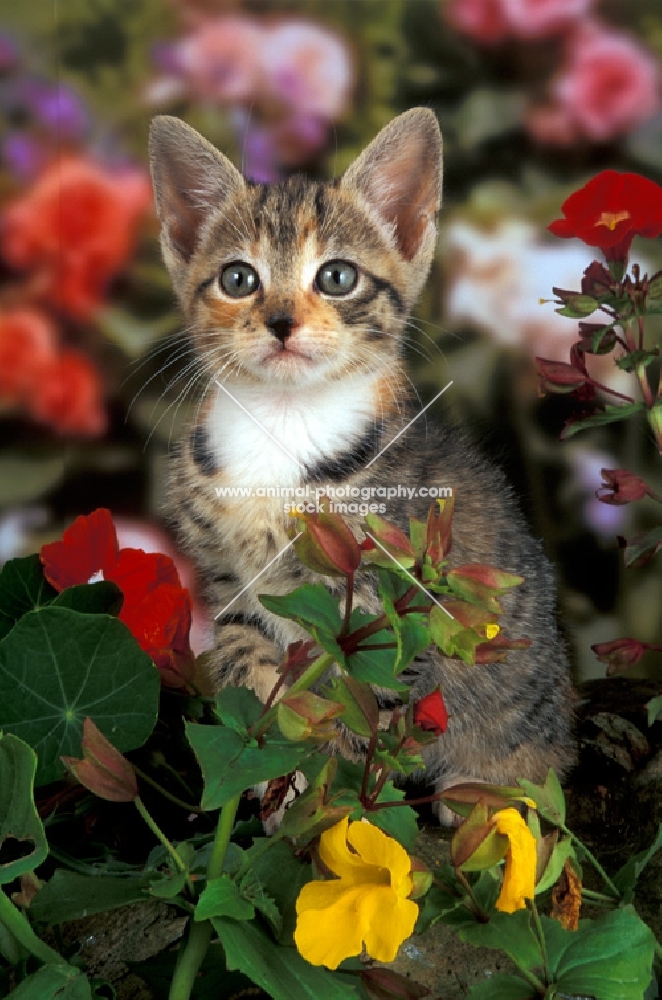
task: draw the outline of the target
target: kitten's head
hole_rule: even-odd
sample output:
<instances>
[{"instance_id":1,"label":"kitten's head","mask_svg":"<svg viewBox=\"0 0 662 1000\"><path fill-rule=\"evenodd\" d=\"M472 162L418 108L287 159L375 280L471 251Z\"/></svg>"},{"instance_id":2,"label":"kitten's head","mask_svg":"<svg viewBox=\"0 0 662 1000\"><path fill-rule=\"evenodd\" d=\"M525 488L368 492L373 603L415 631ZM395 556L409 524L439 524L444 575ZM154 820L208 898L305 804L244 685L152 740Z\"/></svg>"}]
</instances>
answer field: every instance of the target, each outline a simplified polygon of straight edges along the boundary
<instances>
[{"instance_id":1,"label":"kitten's head","mask_svg":"<svg viewBox=\"0 0 662 1000\"><path fill-rule=\"evenodd\" d=\"M299 175L270 186L246 182L228 159L180 119L164 116L153 119L150 137L150 158L165 261L192 331L194 342L208 369L252 382L306 384L338 378L351 371L377 372L388 369L400 354L400 337L407 315L424 284L434 252L441 195L441 135L433 112L420 108L405 112L384 128L337 182L319 183Z\"/></svg>"}]
</instances>

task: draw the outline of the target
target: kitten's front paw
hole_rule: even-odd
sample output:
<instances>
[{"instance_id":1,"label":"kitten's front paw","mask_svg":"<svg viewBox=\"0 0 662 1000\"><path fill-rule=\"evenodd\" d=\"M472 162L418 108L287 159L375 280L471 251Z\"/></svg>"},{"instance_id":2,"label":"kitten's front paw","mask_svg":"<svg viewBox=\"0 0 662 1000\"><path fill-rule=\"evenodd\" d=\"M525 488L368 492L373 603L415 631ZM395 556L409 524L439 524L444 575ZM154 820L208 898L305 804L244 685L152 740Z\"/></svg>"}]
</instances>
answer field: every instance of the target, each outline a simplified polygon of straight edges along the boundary
<instances>
[{"instance_id":1,"label":"kitten's front paw","mask_svg":"<svg viewBox=\"0 0 662 1000\"><path fill-rule=\"evenodd\" d=\"M244 687L251 688L262 702L266 702L279 678L278 669L282 659L282 653L273 641L266 637L254 627L238 623L224 626L219 629L216 638L216 648L208 654L207 660L212 686L215 691L219 691L223 686Z\"/></svg>"}]
</instances>

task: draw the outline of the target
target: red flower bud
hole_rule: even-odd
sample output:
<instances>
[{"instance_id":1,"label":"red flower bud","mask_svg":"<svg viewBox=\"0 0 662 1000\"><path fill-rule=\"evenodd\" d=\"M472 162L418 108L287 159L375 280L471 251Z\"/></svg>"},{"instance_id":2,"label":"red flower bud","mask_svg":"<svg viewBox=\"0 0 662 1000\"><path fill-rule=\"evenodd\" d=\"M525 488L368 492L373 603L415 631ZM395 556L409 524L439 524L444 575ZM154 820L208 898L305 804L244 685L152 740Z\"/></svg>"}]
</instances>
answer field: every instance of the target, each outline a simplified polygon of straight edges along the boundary
<instances>
[{"instance_id":1,"label":"red flower bud","mask_svg":"<svg viewBox=\"0 0 662 1000\"><path fill-rule=\"evenodd\" d=\"M595 494L598 500L611 505L624 505L651 494L651 490L645 482L639 477L625 469L618 469L614 470L602 469L601 474L604 482Z\"/></svg>"},{"instance_id":2,"label":"red flower bud","mask_svg":"<svg viewBox=\"0 0 662 1000\"><path fill-rule=\"evenodd\" d=\"M83 760L64 756L60 758L81 784L100 797L109 801L122 802L132 802L138 795L138 788L136 776L133 766L102 734L90 717L84 719L82 744Z\"/></svg>"},{"instance_id":3,"label":"red flower bud","mask_svg":"<svg viewBox=\"0 0 662 1000\"><path fill-rule=\"evenodd\" d=\"M615 640L592 645L592 649L600 661L608 664L606 672L608 676L625 671L638 664L647 649L654 648L648 644L632 638L621 638Z\"/></svg>"},{"instance_id":4,"label":"red flower bud","mask_svg":"<svg viewBox=\"0 0 662 1000\"><path fill-rule=\"evenodd\" d=\"M441 692L438 688L415 704L414 711L414 724L426 731L433 731L437 737L446 731L448 722L448 715Z\"/></svg>"},{"instance_id":5,"label":"red flower bud","mask_svg":"<svg viewBox=\"0 0 662 1000\"><path fill-rule=\"evenodd\" d=\"M561 392L569 392L583 385L587 380L587 375L576 367L568 363L536 357L539 375L544 387L552 391Z\"/></svg>"},{"instance_id":6,"label":"red flower bud","mask_svg":"<svg viewBox=\"0 0 662 1000\"><path fill-rule=\"evenodd\" d=\"M358 567L361 560L361 550L351 530L339 514L322 511L300 515L306 523L306 530L295 543L295 550L300 560L315 571L328 575L351 575Z\"/></svg>"}]
</instances>

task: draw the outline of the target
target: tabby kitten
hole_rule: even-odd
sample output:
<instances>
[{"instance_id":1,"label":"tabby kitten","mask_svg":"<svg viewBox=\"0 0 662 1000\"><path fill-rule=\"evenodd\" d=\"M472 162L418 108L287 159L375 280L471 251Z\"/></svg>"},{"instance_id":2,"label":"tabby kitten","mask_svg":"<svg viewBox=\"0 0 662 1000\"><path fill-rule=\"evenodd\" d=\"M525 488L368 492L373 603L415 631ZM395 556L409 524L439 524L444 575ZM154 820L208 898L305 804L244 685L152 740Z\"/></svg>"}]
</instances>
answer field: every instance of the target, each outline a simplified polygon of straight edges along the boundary
<instances>
[{"instance_id":1,"label":"tabby kitten","mask_svg":"<svg viewBox=\"0 0 662 1000\"><path fill-rule=\"evenodd\" d=\"M555 622L554 579L539 542L530 535L502 473L477 453L457 429L433 428L422 418L397 437L418 412L401 359L403 329L428 273L435 248L442 179L441 136L433 112L420 108L406 112L386 126L339 180L323 183L297 175L270 187L245 181L232 164L193 129L173 117L156 117L151 128L150 157L165 260L189 327L204 393L193 424L176 450L170 483L170 511L182 542L199 569L213 613L220 612L212 661L215 685L250 685L264 701L277 678L276 668L288 643L307 636L296 623L272 615L259 603L258 593L283 594L317 576L299 564L288 542L289 519L282 496L259 495L259 487L425 485L450 486L457 498L453 527L453 563L487 563L524 576L525 583L505 597L501 624L507 635L532 639L530 649L510 652L506 662L472 667L431 650L418 657L404 676L417 700L441 684L449 715L448 731L427 753L427 775L438 791L467 778L512 783L518 776L541 781L550 765L563 775L575 758L571 730L573 695L565 649ZM389 503L383 515L406 529L410 515L425 519L430 500L426 497ZM371 573L359 576L357 605L372 613L380 609ZM254 488L252 497L221 495L224 487ZM362 515L346 517L358 539Z\"/></svg>"}]
</instances>

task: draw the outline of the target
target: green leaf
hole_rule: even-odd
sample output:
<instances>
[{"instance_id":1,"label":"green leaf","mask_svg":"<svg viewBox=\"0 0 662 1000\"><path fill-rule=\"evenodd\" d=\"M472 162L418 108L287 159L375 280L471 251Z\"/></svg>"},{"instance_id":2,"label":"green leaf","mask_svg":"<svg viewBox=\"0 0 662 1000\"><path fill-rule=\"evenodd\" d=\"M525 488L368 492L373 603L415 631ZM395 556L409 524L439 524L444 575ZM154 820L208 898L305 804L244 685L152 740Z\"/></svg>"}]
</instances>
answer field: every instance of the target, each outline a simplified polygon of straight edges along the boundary
<instances>
[{"instance_id":1,"label":"green leaf","mask_svg":"<svg viewBox=\"0 0 662 1000\"><path fill-rule=\"evenodd\" d=\"M351 677L331 677L328 684L321 687L321 693L330 700L338 702L344 705L344 711L342 715L342 723L353 732L364 737L370 737L373 730L377 728L379 711L375 696L368 684L362 684Z\"/></svg>"},{"instance_id":2,"label":"green leaf","mask_svg":"<svg viewBox=\"0 0 662 1000\"><path fill-rule=\"evenodd\" d=\"M33 919L51 924L57 924L108 911L140 901L149 900L150 879L137 875L128 876L84 875L58 868L50 880L37 893L30 906L30 914Z\"/></svg>"},{"instance_id":3,"label":"green leaf","mask_svg":"<svg viewBox=\"0 0 662 1000\"><path fill-rule=\"evenodd\" d=\"M259 595L259 599L265 608L275 614L296 621L304 627L314 626L334 636L338 635L342 626L337 599L332 596L323 584L304 584L288 595L282 596Z\"/></svg>"},{"instance_id":4,"label":"green leaf","mask_svg":"<svg viewBox=\"0 0 662 1000\"><path fill-rule=\"evenodd\" d=\"M648 725L652 726L656 721L662 717L662 695L659 695L650 700L647 704L648 718Z\"/></svg>"},{"instance_id":5,"label":"green leaf","mask_svg":"<svg viewBox=\"0 0 662 1000\"><path fill-rule=\"evenodd\" d=\"M65 770L60 755L79 756L84 717L90 716L102 732L121 753L143 745L156 723L160 688L159 674L151 660L140 648L126 626L116 618L103 615L86 615L61 607L47 607L24 615L0 644L0 690L4 691L0 705L0 728L19 736L32 746L38 757L36 784L43 784L59 779Z\"/></svg>"},{"instance_id":6,"label":"green leaf","mask_svg":"<svg viewBox=\"0 0 662 1000\"><path fill-rule=\"evenodd\" d=\"M531 971L541 968L541 955L539 946L531 925L531 917L528 910L523 909L511 914L496 911L492 912L488 923L479 923L475 920L459 929L460 939L477 947L498 949L502 950L520 967Z\"/></svg>"},{"instance_id":7,"label":"green leaf","mask_svg":"<svg viewBox=\"0 0 662 1000\"><path fill-rule=\"evenodd\" d=\"M249 728L255 723L262 713L264 706L255 693L248 688L227 686L218 693L216 704L216 713L226 727L242 735L246 735Z\"/></svg>"},{"instance_id":8,"label":"green leaf","mask_svg":"<svg viewBox=\"0 0 662 1000\"><path fill-rule=\"evenodd\" d=\"M240 921L252 919L255 915L255 909L247 900L243 898L238 887L232 879L226 875L209 881L201 894L196 907L194 917L197 922L217 917L229 917Z\"/></svg>"},{"instance_id":9,"label":"green leaf","mask_svg":"<svg viewBox=\"0 0 662 1000\"><path fill-rule=\"evenodd\" d=\"M628 541L625 552L624 560L626 567L643 566L655 556L662 545L662 525L658 525L647 532Z\"/></svg>"},{"instance_id":10,"label":"green leaf","mask_svg":"<svg viewBox=\"0 0 662 1000\"><path fill-rule=\"evenodd\" d=\"M644 368L651 364L659 355L659 348L651 350L635 350L615 360L615 362L618 368L627 372L633 372L639 367Z\"/></svg>"},{"instance_id":11,"label":"green leaf","mask_svg":"<svg viewBox=\"0 0 662 1000\"><path fill-rule=\"evenodd\" d=\"M183 871L179 871L174 874L159 878L152 882L150 886L150 894L160 899L173 899L180 894L183 890L187 880L187 872Z\"/></svg>"},{"instance_id":12,"label":"green leaf","mask_svg":"<svg viewBox=\"0 0 662 1000\"><path fill-rule=\"evenodd\" d=\"M313 752L311 748L284 740L269 739L260 747L255 741L247 742L236 732L221 726L207 726L194 723L186 723L186 734L201 767L205 786L202 798L201 808L211 810L219 808L236 795L261 782L285 775L295 770L306 756Z\"/></svg>"},{"instance_id":13,"label":"green leaf","mask_svg":"<svg viewBox=\"0 0 662 1000\"><path fill-rule=\"evenodd\" d=\"M434 884L421 902L419 917L415 929L415 933L420 934L432 927L447 913L463 905L457 895Z\"/></svg>"},{"instance_id":14,"label":"green leaf","mask_svg":"<svg viewBox=\"0 0 662 1000\"><path fill-rule=\"evenodd\" d=\"M118 615L122 607L124 599L123 593L117 585L110 581L103 580L92 584L77 585L67 588L58 595L52 602L52 606L65 607L80 613Z\"/></svg>"},{"instance_id":15,"label":"green leaf","mask_svg":"<svg viewBox=\"0 0 662 1000\"><path fill-rule=\"evenodd\" d=\"M0 847L9 839L21 842L31 842L34 846L30 853L16 860L0 864L0 885L11 882L14 878L33 870L44 861L48 854L48 847L43 826L35 807L33 797L33 783L37 763L34 750L16 736L0 733Z\"/></svg>"},{"instance_id":16,"label":"green leaf","mask_svg":"<svg viewBox=\"0 0 662 1000\"><path fill-rule=\"evenodd\" d=\"M568 837L557 842L555 845L548 863L540 880L535 888L536 895L545 891L553 886L559 877L564 867L565 861L570 857L574 856L574 850L571 838Z\"/></svg>"},{"instance_id":17,"label":"green leaf","mask_svg":"<svg viewBox=\"0 0 662 1000\"><path fill-rule=\"evenodd\" d=\"M564 931L557 922L545 917L542 918L551 970L558 992L574 995L598 997L602 1000L640 1000L651 979L655 945L653 933L642 921L630 905L591 921L581 922L578 931Z\"/></svg>"},{"instance_id":18,"label":"green leaf","mask_svg":"<svg viewBox=\"0 0 662 1000\"><path fill-rule=\"evenodd\" d=\"M393 806L393 807L372 811L367 815L368 820L400 843L409 852L413 851L419 834L418 818L414 809L408 806ZM406 796L404 790L396 788L390 780L384 786L378 797L377 802L396 801L403 801Z\"/></svg>"},{"instance_id":19,"label":"green leaf","mask_svg":"<svg viewBox=\"0 0 662 1000\"><path fill-rule=\"evenodd\" d=\"M409 690L409 686L395 678L395 667L397 660L397 649L381 649L379 650L360 650L346 657L348 673L356 680L387 689L404 693ZM390 632L380 631L366 640L371 643L393 642L393 636Z\"/></svg>"},{"instance_id":20,"label":"green leaf","mask_svg":"<svg viewBox=\"0 0 662 1000\"><path fill-rule=\"evenodd\" d=\"M558 314L567 317L579 319L591 315L598 308L599 302L593 297L586 295L577 294L569 298L564 307L555 310Z\"/></svg>"},{"instance_id":21,"label":"green leaf","mask_svg":"<svg viewBox=\"0 0 662 1000\"><path fill-rule=\"evenodd\" d=\"M543 786L538 786L524 779L518 779L518 783L532 800L536 803L536 807L541 816L557 826L563 826L565 823L566 809L564 796L558 778L551 767L548 772Z\"/></svg>"},{"instance_id":22,"label":"green leaf","mask_svg":"<svg viewBox=\"0 0 662 1000\"><path fill-rule=\"evenodd\" d=\"M47 605L57 596L57 592L44 577L43 568L38 555L33 555L14 559L7 561L0 571L0 639L9 632L17 620L36 607Z\"/></svg>"},{"instance_id":23,"label":"green leaf","mask_svg":"<svg viewBox=\"0 0 662 1000\"><path fill-rule=\"evenodd\" d=\"M662 846L662 822L658 827L656 835L652 843L647 849L628 859L625 865L614 875L612 880L619 891L624 897L626 902L630 902L633 890L641 873L652 858Z\"/></svg>"},{"instance_id":24,"label":"green leaf","mask_svg":"<svg viewBox=\"0 0 662 1000\"><path fill-rule=\"evenodd\" d=\"M599 411L585 418L566 423L560 436L562 440L568 439L582 430L597 426L601 426L627 419L637 413L642 411L646 408L644 402L634 402L616 406L607 405L603 411Z\"/></svg>"},{"instance_id":25,"label":"green leaf","mask_svg":"<svg viewBox=\"0 0 662 1000\"><path fill-rule=\"evenodd\" d=\"M359 996L357 987L348 983L346 978L321 967L314 966L305 961L294 948L285 948L276 944L258 925L252 922L239 922L226 918L216 918L213 923L225 951L228 970L240 970L266 992L274 1000L346 1000Z\"/></svg>"},{"instance_id":26,"label":"green leaf","mask_svg":"<svg viewBox=\"0 0 662 1000\"><path fill-rule=\"evenodd\" d=\"M264 839L258 837L246 854L246 863L251 866L241 884L242 892L256 908L265 914L282 944L291 944L296 919L295 904L301 889L312 877L311 864L303 862L294 855L294 847L283 841L272 841L272 845L264 853ZM269 904L278 909L278 922Z\"/></svg>"},{"instance_id":27,"label":"green leaf","mask_svg":"<svg viewBox=\"0 0 662 1000\"><path fill-rule=\"evenodd\" d=\"M517 976L513 975L496 975L486 982L470 988L469 996L470 1000L535 1000L535 995L532 986Z\"/></svg>"},{"instance_id":28,"label":"green leaf","mask_svg":"<svg viewBox=\"0 0 662 1000\"><path fill-rule=\"evenodd\" d=\"M28 976L11 994L11 1000L91 1000L92 996L89 981L81 970L64 964L60 966L45 965L32 975Z\"/></svg>"}]
</instances>

